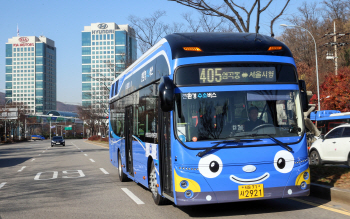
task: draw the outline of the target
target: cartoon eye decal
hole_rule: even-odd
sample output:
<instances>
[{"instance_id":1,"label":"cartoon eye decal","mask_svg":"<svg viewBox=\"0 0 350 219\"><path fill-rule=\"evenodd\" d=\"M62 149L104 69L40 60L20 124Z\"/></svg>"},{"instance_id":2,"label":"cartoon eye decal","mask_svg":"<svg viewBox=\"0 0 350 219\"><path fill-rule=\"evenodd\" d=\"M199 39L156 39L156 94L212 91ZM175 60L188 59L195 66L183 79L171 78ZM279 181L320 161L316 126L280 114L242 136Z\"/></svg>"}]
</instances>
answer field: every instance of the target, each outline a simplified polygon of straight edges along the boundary
<instances>
[{"instance_id":1,"label":"cartoon eye decal","mask_svg":"<svg viewBox=\"0 0 350 219\"><path fill-rule=\"evenodd\" d=\"M283 150L277 152L274 158L274 166L276 170L282 173L287 173L291 171L293 169L294 165L294 158L293 154L287 151Z\"/></svg>"},{"instance_id":2,"label":"cartoon eye decal","mask_svg":"<svg viewBox=\"0 0 350 219\"><path fill-rule=\"evenodd\" d=\"M204 177L209 178L214 178L216 177L221 173L223 164L221 160L218 156L211 154L210 154L201 158L198 165L199 171Z\"/></svg>"}]
</instances>

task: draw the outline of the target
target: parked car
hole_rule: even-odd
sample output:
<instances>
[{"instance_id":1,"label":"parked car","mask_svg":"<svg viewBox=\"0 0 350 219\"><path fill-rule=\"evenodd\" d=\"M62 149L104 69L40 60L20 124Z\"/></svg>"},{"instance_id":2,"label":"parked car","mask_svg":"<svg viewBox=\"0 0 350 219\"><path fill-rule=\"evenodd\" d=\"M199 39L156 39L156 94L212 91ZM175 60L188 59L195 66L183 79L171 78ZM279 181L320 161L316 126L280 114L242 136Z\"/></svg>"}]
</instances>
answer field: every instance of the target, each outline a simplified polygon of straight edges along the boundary
<instances>
[{"instance_id":1,"label":"parked car","mask_svg":"<svg viewBox=\"0 0 350 219\"><path fill-rule=\"evenodd\" d=\"M35 141L36 140L45 140L45 137L41 135L33 135L32 134L31 139Z\"/></svg>"},{"instance_id":2,"label":"parked car","mask_svg":"<svg viewBox=\"0 0 350 219\"><path fill-rule=\"evenodd\" d=\"M331 164L345 164L350 166L350 124L346 124L335 127L326 134L322 136L311 145L309 152L310 164L316 165L320 165L328 163Z\"/></svg>"},{"instance_id":3,"label":"parked car","mask_svg":"<svg viewBox=\"0 0 350 219\"><path fill-rule=\"evenodd\" d=\"M52 139L51 143L51 147L53 147L55 145L61 145L65 146L65 141L63 137L61 136L54 136Z\"/></svg>"}]
</instances>

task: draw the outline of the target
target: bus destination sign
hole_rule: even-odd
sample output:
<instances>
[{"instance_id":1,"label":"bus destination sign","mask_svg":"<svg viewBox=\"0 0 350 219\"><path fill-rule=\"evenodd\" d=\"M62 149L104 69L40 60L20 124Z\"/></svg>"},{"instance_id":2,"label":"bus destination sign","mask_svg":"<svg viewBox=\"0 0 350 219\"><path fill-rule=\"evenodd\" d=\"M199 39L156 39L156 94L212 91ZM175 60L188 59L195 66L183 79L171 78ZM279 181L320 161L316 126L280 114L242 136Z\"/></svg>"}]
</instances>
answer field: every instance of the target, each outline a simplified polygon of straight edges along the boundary
<instances>
[{"instance_id":1,"label":"bus destination sign","mask_svg":"<svg viewBox=\"0 0 350 219\"><path fill-rule=\"evenodd\" d=\"M235 82L233 83L266 82L276 82L276 72L275 67L223 67L221 68L199 68L200 84L211 83L230 83Z\"/></svg>"}]
</instances>

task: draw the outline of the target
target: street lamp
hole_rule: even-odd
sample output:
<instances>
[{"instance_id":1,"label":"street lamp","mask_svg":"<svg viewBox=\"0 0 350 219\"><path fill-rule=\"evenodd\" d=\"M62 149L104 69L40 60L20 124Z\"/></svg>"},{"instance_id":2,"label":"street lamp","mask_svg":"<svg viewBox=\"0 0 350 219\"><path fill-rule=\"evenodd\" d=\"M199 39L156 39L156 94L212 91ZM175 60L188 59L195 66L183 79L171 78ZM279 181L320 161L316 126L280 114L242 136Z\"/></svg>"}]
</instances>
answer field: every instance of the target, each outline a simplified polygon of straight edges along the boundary
<instances>
[{"instance_id":1,"label":"street lamp","mask_svg":"<svg viewBox=\"0 0 350 219\"><path fill-rule=\"evenodd\" d=\"M318 70L317 53L317 49L316 42L312 34L306 29L300 26L294 25L279 24L281 25L279 26L288 27L296 27L306 30L311 36L314 42L315 46L315 54L316 66L316 70L317 86L318 103L318 111L320 111L321 110L320 105L320 100L319 85Z\"/></svg>"},{"instance_id":2,"label":"street lamp","mask_svg":"<svg viewBox=\"0 0 350 219\"><path fill-rule=\"evenodd\" d=\"M7 137L6 126L6 118L5 120L5 143L7 141ZM12 100L10 99L5 102L5 107L6 117L8 117L8 113L6 111L6 104L10 101Z\"/></svg>"}]
</instances>

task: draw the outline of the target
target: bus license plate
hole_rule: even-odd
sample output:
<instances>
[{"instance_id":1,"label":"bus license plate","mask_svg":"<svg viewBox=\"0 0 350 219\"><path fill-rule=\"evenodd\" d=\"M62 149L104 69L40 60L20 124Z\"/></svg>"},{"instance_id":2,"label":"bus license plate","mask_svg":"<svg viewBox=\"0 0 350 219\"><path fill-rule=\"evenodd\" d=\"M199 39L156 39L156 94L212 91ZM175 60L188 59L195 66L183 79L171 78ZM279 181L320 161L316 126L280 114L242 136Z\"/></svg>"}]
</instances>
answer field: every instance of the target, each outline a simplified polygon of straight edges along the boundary
<instances>
[{"instance_id":1,"label":"bus license plate","mask_svg":"<svg viewBox=\"0 0 350 219\"><path fill-rule=\"evenodd\" d=\"M255 184L251 185L242 185L238 187L238 189L239 199L243 199L256 198L264 197L264 191L263 184Z\"/></svg>"}]
</instances>

